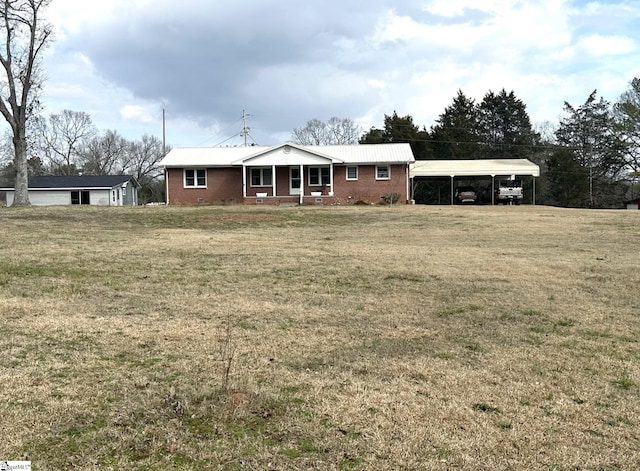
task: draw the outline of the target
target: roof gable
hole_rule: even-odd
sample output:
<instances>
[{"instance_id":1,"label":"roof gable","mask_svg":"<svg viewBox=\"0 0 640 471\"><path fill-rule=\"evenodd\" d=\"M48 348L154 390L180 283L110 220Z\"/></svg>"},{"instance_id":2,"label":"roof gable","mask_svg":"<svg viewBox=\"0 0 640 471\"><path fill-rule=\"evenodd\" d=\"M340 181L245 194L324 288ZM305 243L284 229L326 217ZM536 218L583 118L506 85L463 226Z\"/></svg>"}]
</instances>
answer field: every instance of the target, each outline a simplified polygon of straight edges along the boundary
<instances>
[{"instance_id":1,"label":"roof gable","mask_svg":"<svg viewBox=\"0 0 640 471\"><path fill-rule=\"evenodd\" d=\"M317 148L311 147L305 147L288 143L261 150L252 155L234 162L235 165L241 164L253 166L266 165L280 165L284 166L293 165L326 165L330 163L342 163L342 161L315 150Z\"/></svg>"}]
</instances>

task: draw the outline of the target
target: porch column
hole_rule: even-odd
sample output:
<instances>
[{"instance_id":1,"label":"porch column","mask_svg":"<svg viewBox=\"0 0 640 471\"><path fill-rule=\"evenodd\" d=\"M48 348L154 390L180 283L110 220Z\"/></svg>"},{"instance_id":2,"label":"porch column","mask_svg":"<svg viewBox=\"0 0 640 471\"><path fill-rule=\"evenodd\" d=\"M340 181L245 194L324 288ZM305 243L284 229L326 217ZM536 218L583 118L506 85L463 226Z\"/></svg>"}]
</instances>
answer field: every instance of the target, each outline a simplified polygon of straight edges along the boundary
<instances>
[{"instance_id":1,"label":"porch column","mask_svg":"<svg viewBox=\"0 0 640 471\"><path fill-rule=\"evenodd\" d=\"M165 167L164 171L165 183L165 195L166 205L170 205L169 185L169 172L167 168Z\"/></svg>"},{"instance_id":2,"label":"porch column","mask_svg":"<svg viewBox=\"0 0 640 471\"><path fill-rule=\"evenodd\" d=\"M410 183L412 186L412 181L410 178L410 171L409 164L405 164L405 181L406 199L405 204L409 204L413 197L412 193L410 193Z\"/></svg>"},{"instance_id":3,"label":"porch column","mask_svg":"<svg viewBox=\"0 0 640 471\"><path fill-rule=\"evenodd\" d=\"M246 189L247 181L246 171L246 167L244 163L243 162L242 169L242 175L243 193L243 197L245 200L247 196Z\"/></svg>"},{"instance_id":4,"label":"porch column","mask_svg":"<svg viewBox=\"0 0 640 471\"><path fill-rule=\"evenodd\" d=\"M272 181L273 197L277 196L276 183L277 180L276 175L276 166L274 165L272 165Z\"/></svg>"},{"instance_id":5,"label":"porch column","mask_svg":"<svg viewBox=\"0 0 640 471\"><path fill-rule=\"evenodd\" d=\"M334 195L334 166L333 162L331 162L330 169L330 190L329 195L332 196Z\"/></svg>"},{"instance_id":6,"label":"porch column","mask_svg":"<svg viewBox=\"0 0 640 471\"><path fill-rule=\"evenodd\" d=\"M305 188L304 181L304 173L303 171L304 167L301 163L300 168L300 190L299 203L303 205Z\"/></svg>"}]
</instances>

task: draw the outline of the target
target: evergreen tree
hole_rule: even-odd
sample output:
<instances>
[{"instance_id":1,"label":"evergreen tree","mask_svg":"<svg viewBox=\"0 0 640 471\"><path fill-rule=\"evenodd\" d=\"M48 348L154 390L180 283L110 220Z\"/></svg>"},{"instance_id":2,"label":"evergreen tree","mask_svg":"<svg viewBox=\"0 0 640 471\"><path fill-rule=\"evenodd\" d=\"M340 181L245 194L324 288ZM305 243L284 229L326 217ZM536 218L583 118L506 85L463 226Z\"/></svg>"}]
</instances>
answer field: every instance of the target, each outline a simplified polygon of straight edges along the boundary
<instances>
[{"instance_id":1,"label":"evergreen tree","mask_svg":"<svg viewBox=\"0 0 640 471\"><path fill-rule=\"evenodd\" d=\"M594 90L583 105L575 108L565 101L564 110L567 116L561 120L560 125L556 132L556 137L559 144L571 152L576 163L582 168L586 169L587 189L586 201L589 207L609 207L618 205L619 192L614 190L611 183L616 183L624 173L625 163L622 143L616 134L610 104L602 98L596 99L597 90Z\"/></svg>"},{"instance_id":2,"label":"evergreen tree","mask_svg":"<svg viewBox=\"0 0 640 471\"><path fill-rule=\"evenodd\" d=\"M629 90L623 93L618 101L614 106L614 117L616 121L616 128L623 143L624 158L627 170L635 174L640 173L640 78L636 77L631 81Z\"/></svg>"},{"instance_id":3,"label":"evergreen tree","mask_svg":"<svg viewBox=\"0 0 640 471\"><path fill-rule=\"evenodd\" d=\"M434 159L477 159L480 154L480 148L478 132L479 110L474 100L465 96L463 92L459 90L451 105L446 108L436 121L436 125L432 127L431 131L433 155Z\"/></svg>"},{"instance_id":4,"label":"evergreen tree","mask_svg":"<svg viewBox=\"0 0 640 471\"><path fill-rule=\"evenodd\" d=\"M529 158L533 153L539 138L532 128L525 104L515 96L513 91L508 93L503 89L497 95L490 91L485 96L479 106L478 133L484 146L481 153L481 158Z\"/></svg>"},{"instance_id":5,"label":"evergreen tree","mask_svg":"<svg viewBox=\"0 0 640 471\"><path fill-rule=\"evenodd\" d=\"M546 203L553 205L568 207L584 207L588 205L588 170L579 163L575 157L574 153L571 149L564 147L558 147L548 158L546 162L547 171L545 177L547 184L546 199Z\"/></svg>"},{"instance_id":6,"label":"evergreen tree","mask_svg":"<svg viewBox=\"0 0 640 471\"><path fill-rule=\"evenodd\" d=\"M384 122L384 129L380 129L373 127L359 139L359 143L364 144L397 143L410 143L414 156L418 160L424 160L430 157L430 150L428 142L429 138L429 132L425 129L420 130L418 126L414 124L412 116L408 115L400 118L394 110L393 116L385 115Z\"/></svg>"}]
</instances>

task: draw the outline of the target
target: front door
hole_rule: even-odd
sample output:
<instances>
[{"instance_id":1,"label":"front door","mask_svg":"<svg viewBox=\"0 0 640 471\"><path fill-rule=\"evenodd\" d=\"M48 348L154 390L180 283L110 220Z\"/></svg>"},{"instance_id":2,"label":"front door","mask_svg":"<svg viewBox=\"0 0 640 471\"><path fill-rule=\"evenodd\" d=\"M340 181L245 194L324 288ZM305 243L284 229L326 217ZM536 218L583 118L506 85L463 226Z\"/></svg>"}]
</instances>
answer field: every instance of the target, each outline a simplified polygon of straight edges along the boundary
<instances>
[{"instance_id":1,"label":"front door","mask_svg":"<svg viewBox=\"0 0 640 471\"><path fill-rule=\"evenodd\" d=\"M290 195L301 195L301 173L299 167L290 167Z\"/></svg>"}]
</instances>

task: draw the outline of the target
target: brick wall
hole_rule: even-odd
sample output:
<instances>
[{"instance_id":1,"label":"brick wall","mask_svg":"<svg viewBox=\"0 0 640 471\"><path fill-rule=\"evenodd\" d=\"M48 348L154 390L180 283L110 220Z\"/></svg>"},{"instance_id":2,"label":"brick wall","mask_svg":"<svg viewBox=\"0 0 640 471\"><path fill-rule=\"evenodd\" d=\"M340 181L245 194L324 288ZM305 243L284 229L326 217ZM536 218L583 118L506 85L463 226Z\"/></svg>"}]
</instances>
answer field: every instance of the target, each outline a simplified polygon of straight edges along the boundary
<instances>
[{"instance_id":1,"label":"brick wall","mask_svg":"<svg viewBox=\"0 0 640 471\"><path fill-rule=\"evenodd\" d=\"M373 203L378 203L382 201L381 196L391 193L398 193L400 196L398 203L404 203L408 200L406 185L406 165L390 165L390 180L376 180L376 165L360 165L358 168L358 180L346 180L346 166L338 166L334 167L334 192L337 199L342 202L353 203L357 201L361 201Z\"/></svg>"},{"instance_id":2,"label":"brick wall","mask_svg":"<svg viewBox=\"0 0 640 471\"><path fill-rule=\"evenodd\" d=\"M168 194L168 204L207 204L225 202L235 202L240 203L243 201L242 189L242 168L213 168L207 169L207 188L184 188L184 182L183 169L176 169L172 168L167 170Z\"/></svg>"},{"instance_id":3,"label":"brick wall","mask_svg":"<svg viewBox=\"0 0 640 471\"><path fill-rule=\"evenodd\" d=\"M400 194L399 203L405 203L408 198L406 185L407 165L390 165L390 180L376 180L376 165L358 165L358 180L346 180L346 166L334 166L334 198L325 198L326 203L339 202L345 204L361 201L369 203L378 203L382 201L381 196L392 193ZM243 202L242 189L242 168L217 168L207 169L207 188L184 188L184 177L182 169L167 169L167 175L169 204L207 204L223 202ZM289 194L289 167L277 167L276 172L276 188L278 196L285 196ZM272 187L251 187L247 176L247 196L254 198L257 192L266 193L272 197ZM309 196L311 191L318 191L322 188L318 186L309 186L308 168L304 168L303 181L305 196ZM268 204L278 203L276 199L266 198L263 203ZM327 185L323 197L331 189ZM285 198L282 202L290 200Z\"/></svg>"}]
</instances>

